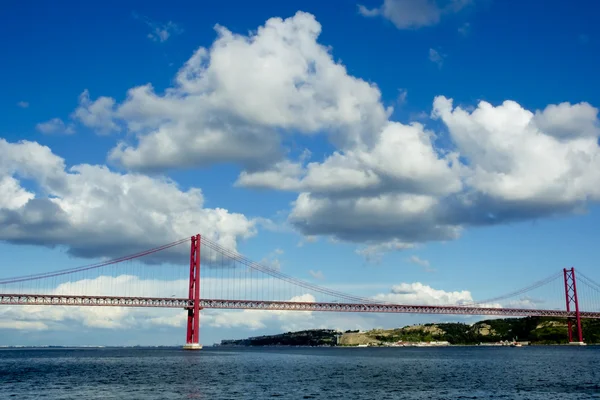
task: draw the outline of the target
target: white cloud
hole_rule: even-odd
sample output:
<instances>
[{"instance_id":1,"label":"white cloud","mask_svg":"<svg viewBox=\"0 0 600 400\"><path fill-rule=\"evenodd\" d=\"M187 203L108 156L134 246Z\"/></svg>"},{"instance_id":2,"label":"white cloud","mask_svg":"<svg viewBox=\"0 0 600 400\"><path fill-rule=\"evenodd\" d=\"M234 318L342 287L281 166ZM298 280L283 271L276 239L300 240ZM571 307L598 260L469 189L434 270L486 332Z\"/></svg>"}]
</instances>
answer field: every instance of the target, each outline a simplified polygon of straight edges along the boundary
<instances>
[{"instance_id":1,"label":"white cloud","mask_svg":"<svg viewBox=\"0 0 600 400\"><path fill-rule=\"evenodd\" d=\"M435 270L431 268L430 263L429 261L425 259L421 259L421 258L415 255L413 255L407 260L411 263L417 265L421 267L427 272L432 272Z\"/></svg>"},{"instance_id":2,"label":"white cloud","mask_svg":"<svg viewBox=\"0 0 600 400\"><path fill-rule=\"evenodd\" d=\"M125 329L140 328L151 329L158 326L175 327L184 327L188 317L182 310L103 307L47 306L3 306L4 310L0 317L0 329L25 330L70 331L76 326L104 329Z\"/></svg>"},{"instance_id":3,"label":"white cloud","mask_svg":"<svg viewBox=\"0 0 600 400\"><path fill-rule=\"evenodd\" d=\"M199 48L179 71L175 79L175 85L161 94L156 93L150 84L130 89L124 103L115 106L112 122L124 124L137 137L137 144L121 142L110 154L110 159L132 169L154 169L199 166L222 162L235 162L255 169L282 159L283 151L280 144L282 131L315 134L325 131L329 132L333 140L340 143L369 143L371 134L379 129L391 111L384 108L380 101L381 94L376 86L348 75L344 66L334 61L328 48L316 42L322 28L312 15L300 12L288 19L272 18L250 36L237 35L220 26L216 27L218 37L210 49ZM108 98L103 98L102 110L111 109L113 104Z\"/></svg>"},{"instance_id":4,"label":"white cloud","mask_svg":"<svg viewBox=\"0 0 600 400\"><path fill-rule=\"evenodd\" d=\"M440 54L436 49L430 48L429 51L429 60L434 63L440 68L443 66L445 55Z\"/></svg>"},{"instance_id":5,"label":"white cloud","mask_svg":"<svg viewBox=\"0 0 600 400\"><path fill-rule=\"evenodd\" d=\"M259 264L270 268L278 271L281 270L282 263L280 258L285 252L281 249L276 249L270 253L259 261Z\"/></svg>"},{"instance_id":6,"label":"white cloud","mask_svg":"<svg viewBox=\"0 0 600 400\"><path fill-rule=\"evenodd\" d=\"M359 13L366 17L381 16L389 20L399 29L415 29L423 27L435 25L440 22L441 17L446 14L451 14L459 12L468 5L472 3L472 0L384 0L383 4L379 7L374 9L369 9L359 4Z\"/></svg>"},{"instance_id":7,"label":"white cloud","mask_svg":"<svg viewBox=\"0 0 600 400\"><path fill-rule=\"evenodd\" d=\"M183 191L171 180L135 174L122 174L110 171L107 167L83 164L67 168L63 159L52 153L50 149L33 142L10 143L0 138L0 184L10 195L0 196L0 239L14 243L35 244L48 246L65 245L71 254L84 257L121 256L190 236L198 232L228 248L235 249L237 240L251 236L255 233L254 222L240 214L231 213L221 208L211 209L203 207L204 197L200 189L194 188ZM34 181L39 188L39 193L31 193L17 184L20 177Z\"/></svg>"},{"instance_id":8,"label":"white cloud","mask_svg":"<svg viewBox=\"0 0 600 400\"><path fill-rule=\"evenodd\" d=\"M394 239L386 241L371 244L363 247L356 250L356 253L362 256L367 262L376 264L381 262L383 255L388 252L393 251L400 251L408 249L415 247L414 243L409 243L403 242L397 239Z\"/></svg>"},{"instance_id":9,"label":"white cloud","mask_svg":"<svg viewBox=\"0 0 600 400\"><path fill-rule=\"evenodd\" d=\"M338 199L334 197L314 197L307 193L301 193L295 203L290 216L291 222L305 234L316 235L332 235L342 240L371 243L367 251L376 252L383 248L396 249L412 248L415 243L430 240L444 240L455 239L460 234L460 227L438 221L439 200L430 196L391 194L357 196L344 199Z\"/></svg>"},{"instance_id":10,"label":"white cloud","mask_svg":"<svg viewBox=\"0 0 600 400\"><path fill-rule=\"evenodd\" d=\"M397 101L398 105L402 106L402 105L406 104L407 100L408 93L406 89L399 89L399 92Z\"/></svg>"},{"instance_id":11,"label":"white cloud","mask_svg":"<svg viewBox=\"0 0 600 400\"><path fill-rule=\"evenodd\" d=\"M45 323L38 321L33 321L11 320L0 320L0 330L21 330L29 332L32 331L43 331L48 329L48 327Z\"/></svg>"},{"instance_id":12,"label":"white cloud","mask_svg":"<svg viewBox=\"0 0 600 400\"><path fill-rule=\"evenodd\" d=\"M149 38L155 41L164 42L170 38L173 34L181 32L179 26L171 21L166 22L168 23L158 26L154 27L152 32L148 34L148 38Z\"/></svg>"},{"instance_id":13,"label":"white cloud","mask_svg":"<svg viewBox=\"0 0 600 400\"><path fill-rule=\"evenodd\" d=\"M393 286L389 293L379 294L373 297L377 300L391 303L413 305L456 305L464 303L472 303L473 299L470 291L464 290L460 291L448 292L443 290L435 289L430 286L418 282L413 283L403 283Z\"/></svg>"},{"instance_id":14,"label":"white cloud","mask_svg":"<svg viewBox=\"0 0 600 400\"><path fill-rule=\"evenodd\" d=\"M549 105L542 111L536 111L532 123L537 128L547 134L556 138L565 140L574 139L578 137L589 138L596 138L600 136L600 124L598 118L598 109L587 103L572 104L565 102L556 105Z\"/></svg>"},{"instance_id":15,"label":"white cloud","mask_svg":"<svg viewBox=\"0 0 600 400\"><path fill-rule=\"evenodd\" d=\"M464 176L465 182L481 196L488 197L498 210L489 209L490 212L524 212L550 214L566 209L572 210L588 201L600 201L600 155L598 121L596 117L598 110L585 103L572 105L565 103L555 106L549 106L542 112L532 113L513 101L507 101L496 107L482 100L474 111L469 112L459 107L453 108L452 100L439 95L435 100L433 114L444 122L463 156L469 159L471 165ZM477 199L465 198L465 206Z\"/></svg>"},{"instance_id":16,"label":"white cloud","mask_svg":"<svg viewBox=\"0 0 600 400\"><path fill-rule=\"evenodd\" d=\"M358 10L360 14L366 17L373 17L381 15L381 10L378 8L369 9L363 5L358 4Z\"/></svg>"},{"instance_id":17,"label":"white cloud","mask_svg":"<svg viewBox=\"0 0 600 400\"><path fill-rule=\"evenodd\" d=\"M36 126L37 130L44 134L72 134L76 132L71 124L66 124L59 118L54 118L50 120L42 123L38 123Z\"/></svg>"},{"instance_id":18,"label":"white cloud","mask_svg":"<svg viewBox=\"0 0 600 400\"><path fill-rule=\"evenodd\" d=\"M17 180L10 176L0 176L0 209L15 210L25 205L27 202L35 197L33 193L28 192L26 189L22 188Z\"/></svg>"},{"instance_id":19,"label":"white cloud","mask_svg":"<svg viewBox=\"0 0 600 400\"><path fill-rule=\"evenodd\" d=\"M406 125L391 121L376 137L372 147L355 146L335 153L320 163L282 162L267 171L240 174L239 185L295 191L299 192L289 217L290 222L305 235L330 235L335 238L368 244L358 252L376 262L386 250L412 248L415 244L433 240L455 240L465 227L536 218L577 211L590 202L600 200L600 154L597 109L586 103L550 105L542 111L530 112L511 100L497 106L482 101L471 111L458 107L454 108L451 100L439 95L434 101L432 117L440 120L449 130L450 138L456 147L451 153L434 147L435 136L418 124Z\"/></svg>"},{"instance_id":20,"label":"white cloud","mask_svg":"<svg viewBox=\"0 0 600 400\"><path fill-rule=\"evenodd\" d=\"M430 264L428 260L422 259L419 257L414 255L409 258L409 260L410 262L417 265L427 268L431 265Z\"/></svg>"},{"instance_id":21,"label":"white cloud","mask_svg":"<svg viewBox=\"0 0 600 400\"><path fill-rule=\"evenodd\" d=\"M542 308L555 309L557 308L552 305L548 304L546 300L534 298L527 296L522 296L522 297L515 299L510 300L503 305L504 306L510 308L538 309Z\"/></svg>"},{"instance_id":22,"label":"white cloud","mask_svg":"<svg viewBox=\"0 0 600 400\"><path fill-rule=\"evenodd\" d=\"M350 147L347 151L334 153L322 163L313 162L304 167L300 164L287 161L276 164L272 169L253 173L242 172L236 184L244 186L262 188L274 188L282 190L304 191L317 194L334 193L342 198L361 192L383 193L396 191L423 194L448 194L460 189L462 183L453 170L456 155L451 153L440 157L437 150L433 145L434 135L417 122L407 126L396 122L388 122L373 141L372 146L360 146Z\"/></svg>"},{"instance_id":23,"label":"white cloud","mask_svg":"<svg viewBox=\"0 0 600 400\"><path fill-rule=\"evenodd\" d=\"M71 116L73 119L78 120L87 127L95 130L101 134L106 134L115 131L119 132L120 128L114 121L114 114L115 100L108 97L101 97L92 102L89 95L89 91L86 89L79 97L79 105L78 107Z\"/></svg>"},{"instance_id":24,"label":"white cloud","mask_svg":"<svg viewBox=\"0 0 600 400\"><path fill-rule=\"evenodd\" d=\"M321 280L325 279L323 272L319 270L316 271L311 269L311 270L308 271L311 277L312 277L315 279Z\"/></svg>"},{"instance_id":25,"label":"white cloud","mask_svg":"<svg viewBox=\"0 0 600 400\"><path fill-rule=\"evenodd\" d=\"M139 14L133 13L134 18L142 20L151 30L148 34L147 37L153 41L162 43L168 40L172 36L177 34L181 34L183 31L180 26L173 22L169 20L166 24L156 22L145 16L137 15Z\"/></svg>"},{"instance_id":26,"label":"white cloud","mask_svg":"<svg viewBox=\"0 0 600 400\"><path fill-rule=\"evenodd\" d=\"M217 26L218 37L210 49L199 48L177 74L174 86L158 95L150 84L130 89L126 100L120 104L107 102L111 123L124 126L137 137L135 143L122 142L111 151L110 159L132 169L158 169L201 166L230 161L245 166L235 185L297 192L287 222L306 237L324 236L363 244L358 252L369 259L378 260L384 252L412 248L422 242L453 240L468 226L497 224L579 211L600 198L600 180L597 109L587 103L548 105L544 110L528 111L512 100L497 106L482 101L474 108L454 107L451 100L440 95L434 99L432 118L438 119L449 132L450 148L439 147L438 135L420 123L405 124L388 120L391 111L383 106L378 87L349 75L344 66L334 61L329 49L316 42L322 28L312 15L300 12L288 19L273 18L249 36L238 35ZM323 159L311 160L309 152L296 159L283 157L282 135L327 134L335 150ZM459 10L468 2L457 1L447 4L436 3L437 9Z\"/></svg>"},{"instance_id":27,"label":"white cloud","mask_svg":"<svg viewBox=\"0 0 600 400\"><path fill-rule=\"evenodd\" d=\"M29 107L29 103L25 101L19 101L17 104L18 107L23 108L27 108Z\"/></svg>"}]
</instances>

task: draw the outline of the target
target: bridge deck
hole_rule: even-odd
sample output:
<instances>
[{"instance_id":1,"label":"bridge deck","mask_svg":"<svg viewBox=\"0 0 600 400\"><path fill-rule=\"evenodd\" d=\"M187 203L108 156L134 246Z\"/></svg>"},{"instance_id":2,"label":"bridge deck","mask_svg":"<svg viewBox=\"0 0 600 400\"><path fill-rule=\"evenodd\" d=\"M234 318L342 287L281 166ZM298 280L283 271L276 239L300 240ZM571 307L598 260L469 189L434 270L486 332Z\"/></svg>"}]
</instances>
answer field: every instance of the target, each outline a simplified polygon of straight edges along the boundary
<instances>
[{"instance_id":1,"label":"bridge deck","mask_svg":"<svg viewBox=\"0 0 600 400\"><path fill-rule=\"evenodd\" d=\"M491 308L472 306L434 306L368 303L360 304L354 303L294 302L272 301L236 300L202 299L200 303L201 308L212 309L245 309L268 310L301 311L352 312L391 313L442 314L469 315L518 316L575 317L575 313L559 310L522 309L510 308ZM193 307L193 301L185 298L160 298L138 297L49 295L18 294L0 294L0 305L33 305L56 306L94 306L117 307L170 308L187 309ZM582 318L600 319L600 312L580 312Z\"/></svg>"}]
</instances>

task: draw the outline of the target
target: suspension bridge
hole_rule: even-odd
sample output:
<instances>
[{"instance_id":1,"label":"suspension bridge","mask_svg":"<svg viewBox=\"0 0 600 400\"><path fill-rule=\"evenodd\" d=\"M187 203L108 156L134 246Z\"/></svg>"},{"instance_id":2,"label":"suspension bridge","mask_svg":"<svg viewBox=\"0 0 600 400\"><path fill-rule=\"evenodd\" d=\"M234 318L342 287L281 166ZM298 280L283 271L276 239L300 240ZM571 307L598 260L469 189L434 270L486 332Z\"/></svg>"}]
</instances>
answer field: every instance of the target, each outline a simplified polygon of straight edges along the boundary
<instances>
[{"instance_id":1,"label":"suspension bridge","mask_svg":"<svg viewBox=\"0 0 600 400\"><path fill-rule=\"evenodd\" d=\"M186 349L200 349L200 312L204 309L220 309L375 313L445 314L508 317L524 317L533 316L565 318L568 322L568 341L574 344L584 344L581 319L600 319L600 284L578 271L577 276L574 268L564 269L542 280L510 293L481 301L450 304L446 301L435 304L401 304L381 298L356 296L327 288L284 274L279 270L252 261L239 253L201 235L191 237L130 255L80 267L9 278L0 278L0 305L13 306L140 307L184 309L187 313ZM189 262L176 262L189 256Z\"/></svg>"}]
</instances>

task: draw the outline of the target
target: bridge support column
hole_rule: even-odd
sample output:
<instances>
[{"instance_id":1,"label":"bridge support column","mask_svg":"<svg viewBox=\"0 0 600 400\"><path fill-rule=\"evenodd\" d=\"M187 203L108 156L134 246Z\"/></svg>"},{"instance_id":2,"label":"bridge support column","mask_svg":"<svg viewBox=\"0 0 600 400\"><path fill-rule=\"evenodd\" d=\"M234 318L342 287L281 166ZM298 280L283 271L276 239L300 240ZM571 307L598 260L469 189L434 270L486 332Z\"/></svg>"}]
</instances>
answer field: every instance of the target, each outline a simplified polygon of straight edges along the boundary
<instances>
[{"instance_id":1,"label":"bridge support column","mask_svg":"<svg viewBox=\"0 0 600 400\"><path fill-rule=\"evenodd\" d=\"M569 344L578 345L584 345L583 336L579 306L577 291L575 271L575 268L567 269L565 267L564 272L565 291L566 299L566 308L567 312L575 311L575 318L568 318L568 334ZM577 330L577 341L574 341L574 337L573 333L575 323Z\"/></svg>"},{"instance_id":2,"label":"bridge support column","mask_svg":"<svg viewBox=\"0 0 600 400\"><path fill-rule=\"evenodd\" d=\"M186 343L183 349L190 350L198 350L202 349L199 339L200 317L200 249L201 237L199 234L191 237L190 266L189 289L188 298L193 305L188 308L187 334Z\"/></svg>"}]
</instances>

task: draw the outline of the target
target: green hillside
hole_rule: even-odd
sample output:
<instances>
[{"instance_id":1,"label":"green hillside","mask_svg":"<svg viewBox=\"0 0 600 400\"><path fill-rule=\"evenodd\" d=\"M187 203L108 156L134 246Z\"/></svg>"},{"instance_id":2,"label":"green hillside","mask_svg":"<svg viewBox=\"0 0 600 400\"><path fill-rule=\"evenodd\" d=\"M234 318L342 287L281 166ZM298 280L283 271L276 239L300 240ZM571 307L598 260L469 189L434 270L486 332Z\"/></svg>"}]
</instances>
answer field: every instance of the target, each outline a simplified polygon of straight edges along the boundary
<instances>
[{"instance_id":1,"label":"green hillside","mask_svg":"<svg viewBox=\"0 0 600 400\"><path fill-rule=\"evenodd\" d=\"M333 330L310 330L266 336L261 336L238 340L223 340L221 344L228 346L353 346L364 344L379 345L401 341L410 342L446 341L456 345L469 345L483 343L489 343L517 339L521 341L528 341L532 344L567 344L567 323L565 319L536 317L521 318L497 319L481 321L472 325L461 323L443 323L408 326L394 329L376 329L365 332L349 331L343 333ZM584 341L590 344L600 343L600 321L594 320L583 320Z\"/></svg>"},{"instance_id":2,"label":"green hillside","mask_svg":"<svg viewBox=\"0 0 600 400\"><path fill-rule=\"evenodd\" d=\"M567 321L563 319L536 317L516 318L485 320L472 325L460 323L445 323L418 325L388 330L373 330L362 333L346 333L340 339L340 345L375 344L400 341L413 342L447 341L453 344L467 344L490 343L516 339L534 344L564 344L568 343L567 334ZM592 320L584 320L582 327L584 334L584 341L589 344L600 343L600 321Z\"/></svg>"},{"instance_id":3,"label":"green hillside","mask_svg":"<svg viewBox=\"0 0 600 400\"><path fill-rule=\"evenodd\" d=\"M294 332L289 332L276 335L254 337L238 340L223 340L220 345L235 346L335 346L337 331L333 330L317 329L319 330L310 330Z\"/></svg>"}]
</instances>

